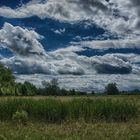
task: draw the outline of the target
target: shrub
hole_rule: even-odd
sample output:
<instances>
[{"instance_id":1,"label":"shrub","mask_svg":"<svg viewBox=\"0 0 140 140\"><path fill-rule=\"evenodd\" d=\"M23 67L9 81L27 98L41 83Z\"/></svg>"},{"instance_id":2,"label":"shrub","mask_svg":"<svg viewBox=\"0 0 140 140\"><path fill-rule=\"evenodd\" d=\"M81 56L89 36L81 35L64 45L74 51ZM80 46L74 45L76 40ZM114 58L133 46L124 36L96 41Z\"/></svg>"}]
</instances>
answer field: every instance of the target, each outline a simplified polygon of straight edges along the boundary
<instances>
[{"instance_id":1,"label":"shrub","mask_svg":"<svg viewBox=\"0 0 140 140\"><path fill-rule=\"evenodd\" d=\"M13 115L12 117L13 121L17 122L18 123L26 124L28 119L28 113L26 111L22 110L20 111L16 111Z\"/></svg>"}]
</instances>

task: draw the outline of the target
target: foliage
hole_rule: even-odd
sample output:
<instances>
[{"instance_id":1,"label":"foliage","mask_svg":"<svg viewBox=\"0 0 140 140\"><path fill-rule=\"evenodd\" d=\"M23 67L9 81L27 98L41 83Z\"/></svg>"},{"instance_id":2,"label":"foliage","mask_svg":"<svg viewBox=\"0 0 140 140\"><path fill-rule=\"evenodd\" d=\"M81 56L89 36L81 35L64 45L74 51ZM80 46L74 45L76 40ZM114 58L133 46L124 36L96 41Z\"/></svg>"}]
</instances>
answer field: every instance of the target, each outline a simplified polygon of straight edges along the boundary
<instances>
[{"instance_id":1,"label":"foliage","mask_svg":"<svg viewBox=\"0 0 140 140\"><path fill-rule=\"evenodd\" d=\"M32 84L26 81L22 84L21 83L21 87L19 92L20 92L22 96L31 96L36 95L37 91L37 88Z\"/></svg>"},{"instance_id":2,"label":"foliage","mask_svg":"<svg viewBox=\"0 0 140 140\"><path fill-rule=\"evenodd\" d=\"M15 78L12 73L12 71L8 68L4 67L1 63L0 66L0 86L6 85L10 83L11 85L14 84L15 80L14 82Z\"/></svg>"},{"instance_id":3,"label":"foliage","mask_svg":"<svg viewBox=\"0 0 140 140\"><path fill-rule=\"evenodd\" d=\"M5 67L1 64L0 65L0 95L10 95L14 94L14 89L15 91L14 87L15 83L15 79L14 75L13 75L11 70L10 69Z\"/></svg>"},{"instance_id":4,"label":"foliage","mask_svg":"<svg viewBox=\"0 0 140 140\"><path fill-rule=\"evenodd\" d=\"M109 95L118 95L119 93L119 91L116 85L116 83L109 83L105 88L105 93L107 93Z\"/></svg>"},{"instance_id":5,"label":"foliage","mask_svg":"<svg viewBox=\"0 0 140 140\"><path fill-rule=\"evenodd\" d=\"M59 95L60 88L59 88L58 84L58 80L57 79L53 79L49 82L43 81L42 84L44 88L43 94L46 95Z\"/></svg>"}]
</instances>

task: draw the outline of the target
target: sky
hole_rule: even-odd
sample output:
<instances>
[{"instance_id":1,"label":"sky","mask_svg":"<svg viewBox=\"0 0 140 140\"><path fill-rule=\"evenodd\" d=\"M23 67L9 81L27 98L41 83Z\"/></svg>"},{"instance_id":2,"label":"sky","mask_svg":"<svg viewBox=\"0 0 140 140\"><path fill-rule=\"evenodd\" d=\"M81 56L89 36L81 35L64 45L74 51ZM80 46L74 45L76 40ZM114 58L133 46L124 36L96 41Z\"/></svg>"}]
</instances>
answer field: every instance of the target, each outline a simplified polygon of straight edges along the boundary
<instances>
[{"instance_id":1,"label":"sky","mask_svg":"<svg viewBox=\"0 0 140 140\"><path fill-rule=\"evenodd\" d=\"M120 90L129 90L140 89L140 0L83 0L4 0L0 0L0 62L11 69L14 73L18 82L29 81L40 87L42 80L49 81L54 78L58 79L60 86L69 89L74 89L82 91L103 91L105 86L109 83L115 82Z\"/></svg>"}]
</instances>

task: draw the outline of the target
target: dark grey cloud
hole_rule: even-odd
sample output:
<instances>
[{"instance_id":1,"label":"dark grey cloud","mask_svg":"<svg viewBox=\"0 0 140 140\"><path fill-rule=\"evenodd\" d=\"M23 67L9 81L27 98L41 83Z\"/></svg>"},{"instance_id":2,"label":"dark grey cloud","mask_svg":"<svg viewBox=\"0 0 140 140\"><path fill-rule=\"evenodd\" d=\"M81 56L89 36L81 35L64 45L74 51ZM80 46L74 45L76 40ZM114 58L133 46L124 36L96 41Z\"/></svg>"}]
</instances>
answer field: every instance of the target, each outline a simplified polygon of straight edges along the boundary
<instances>
[{"instance_id":1,"label":"dark grey cloud","mask_svg":"<svg viewBox=\"0 0 140 140\"><path fill-rule=\"evenodd\" d=\"M140 6L140 0L131 0L132 4L135 6Z\"/></svg>"},{"instance_id":2,"label":"dark grey cloud","mask_svg":"<svg viewBox=\"0 0 140 140\"><path fill-rule=\"evenodd\" d=\"M132 67L130 66L126 66L128 67L123 66L119 67L120 66L115 66L108 64L96 64L95 69L97 72L97 73L102 74L130 74L132 71Z\"/></svg>"},{"instance_id":3,"label":"dark grey cloud","mask_svg":"<svg viewBox=\"0 0 140 140\"><path fill-rule=\"evenodd\" d=\"M78 5L84 10L88 12L95 14L95 9L92 8L97 8L97 11L102 10L100 11L104 12L108 11L108 7L99 0L69 0L70 3L76 3ZM94 10L94 13L93 12Z\"/></svg>"},{"instance_id":4,"label":"dark grey cloud","mask_svg":"<svg viewBox=\"0 0 140 140\"><path fill-rule=\"evenodd\" d=\"M115 74L113 75L119 74L123 75L124 74L128 74L128 75L132 73L134 73L134 70L137 74L137 70L138 66L134 65L133 64L134 60L136 63L139 58L139 57L136 56L138 55L125 54L127 55L123 54L105 54L107 55L99 56L93 56L92 59L92 63L93 67L97 73L98 74Z\"/></svg>"},{"instance_id":5,"label":"dark grey cloud","mask_svg":"<svg viewBox=\"0 0 140 140\"><path fill-rule=\"evenodd\" d=\"M132 8L136 10L137 14L136 27L136 28L140 30L140 0L131 0L131 4Z\"/></svg>"},{"instance_id":6,"label":"dark grey cloud","mask_svg":"<svg viewBox=\"0 0 140 140\"><path fill-rule=\"evenodd\" d=\"M68 68L70 67L66 67L65 69L63 68L64 69L60 68L58 71L58 73L62 75L70 75L68 74L73 75L84 75L85 73L85 71L81 68L77 68L72 70Z\"/></svg>"}]
</instances>

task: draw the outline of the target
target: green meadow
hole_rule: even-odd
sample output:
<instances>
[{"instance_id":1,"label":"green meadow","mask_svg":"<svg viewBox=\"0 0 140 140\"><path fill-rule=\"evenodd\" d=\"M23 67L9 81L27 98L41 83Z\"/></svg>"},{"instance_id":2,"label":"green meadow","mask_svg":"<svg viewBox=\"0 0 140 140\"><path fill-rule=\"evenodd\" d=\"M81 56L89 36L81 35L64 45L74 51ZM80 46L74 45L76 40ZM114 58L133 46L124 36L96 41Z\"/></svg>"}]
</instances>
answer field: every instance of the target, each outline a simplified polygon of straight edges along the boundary
<instances>
[{"instance_id":1,"label":"green meadow","mask_svg":"<svg viewBox=\"0 0 140 140\"><path fill-rule=\"evenodd\" d=\"M48 140L119 140L140 140L140 95L123 95L121 96L73 96L61 97L57 96L55 97L51 96L47 97L40 96L36 97L0 97L0 140Z\"/></svg>"}]
</instances>

